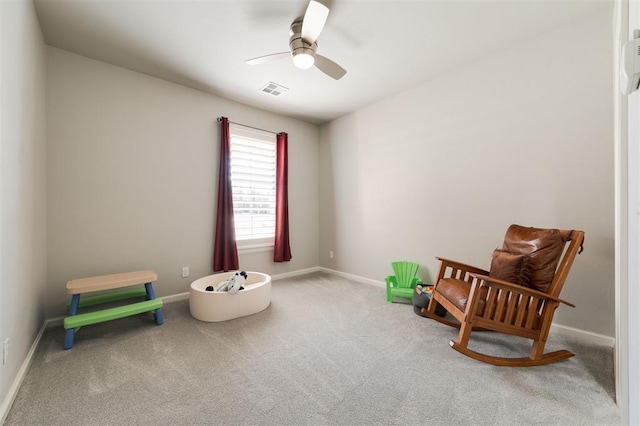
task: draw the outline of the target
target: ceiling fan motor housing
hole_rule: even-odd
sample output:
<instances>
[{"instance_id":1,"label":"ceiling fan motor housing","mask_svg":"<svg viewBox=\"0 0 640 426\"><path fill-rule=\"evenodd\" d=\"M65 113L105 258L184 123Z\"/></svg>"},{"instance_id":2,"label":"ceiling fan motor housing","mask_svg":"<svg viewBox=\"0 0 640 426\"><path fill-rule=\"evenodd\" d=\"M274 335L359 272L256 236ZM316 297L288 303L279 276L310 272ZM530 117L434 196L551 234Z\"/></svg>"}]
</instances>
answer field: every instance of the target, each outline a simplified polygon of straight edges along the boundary
<instances>
[{"instance_id":1,"label":"ceiling fan motor housing","mask_svg":"<svg viewBox=\"0 0 640 426\"><path fill-rule=\"evenodd\" d=\"M302 23L302 19L298 19L291 24L290 31L290 35L289 44L292 56L295 57L299 55L303 54L311 56L311 58L315 58L316 51L317 47L317 43L310 44L302 38L301 33ZM313 62L310 63L313 65Z\"/></svg>"}]
</instances>

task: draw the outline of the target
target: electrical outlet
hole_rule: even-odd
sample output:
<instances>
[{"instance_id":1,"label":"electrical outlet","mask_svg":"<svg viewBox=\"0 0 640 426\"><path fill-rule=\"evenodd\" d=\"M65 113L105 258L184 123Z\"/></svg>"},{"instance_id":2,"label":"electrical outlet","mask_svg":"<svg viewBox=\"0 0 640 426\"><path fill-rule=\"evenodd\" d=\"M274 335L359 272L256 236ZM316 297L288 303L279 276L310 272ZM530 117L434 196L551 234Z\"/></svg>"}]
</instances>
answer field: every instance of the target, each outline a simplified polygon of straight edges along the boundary
<instances>
[{"instance_id":1,"label":"electrical outlet","mask_svg":"<svg viewBox=\"0 0 640 426\"><path fill-rule=\"evenodd\" d=\"M185 278L189 276L189 267L182 267L182 277Z\"/></svg>"},{"instance_id":2,"label":"electrical outlet","mask_svg":"<svg viewBox=\"0 0 640 426\"><path fill-rule=\"evenodd\" d=\"M334 253L333 251L329 251L329 258L332 259L334 258Z\"/></svg>"},{"instance_id":3,"label":"electrical outlet","mask_svg":"<svg viewBox=\"0 0 640 426\"><path fill-rule=\"evenodd\" d=\"M3 355L2 357L3 361L3 365L6 365L8 361L9 349L9 338L6 338L3 342Z\"/></svg>"}]
</instances>

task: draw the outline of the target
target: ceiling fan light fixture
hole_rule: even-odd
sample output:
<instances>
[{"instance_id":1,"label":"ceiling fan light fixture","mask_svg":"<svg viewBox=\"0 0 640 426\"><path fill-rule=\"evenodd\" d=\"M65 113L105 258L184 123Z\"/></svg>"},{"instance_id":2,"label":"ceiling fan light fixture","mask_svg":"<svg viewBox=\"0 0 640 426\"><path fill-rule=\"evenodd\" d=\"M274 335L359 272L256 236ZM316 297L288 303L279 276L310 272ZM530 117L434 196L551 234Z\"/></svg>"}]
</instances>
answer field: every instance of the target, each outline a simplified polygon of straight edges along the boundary
<instances>
[{"instance_id":1,"label":"ceiling fan light fixture","mask_svg":"<svg viewBox=\"0 0 640 426\"><path fill-rule=\"evenodd\" d=\"M303 17L299 17L292 22L289 33L290 34L289 43L290 53L295 67L299 69L308 69L314 66L323 73L336 80L340 79L347 73L344 69L333 61L321 55L316 54L318 45L317 40L325 25L329 11L328 7L319 1L315 0L310 0L306 11ZM278 58L286 56L288 52L281 52L249 59L245 62L250 65L255 65Z\"/></svg>"},{"instance_id":2,"label":"ceiling fan light fixture","mask_svg":"<svg viewBox=\"0 0 640 426\"><path fill-rule=\"evenodd\" d=\"M307 69L311 68L314 64L314 58L312 54L305 52L302 52L293 54L293 62L296 67L300 69Z\"/></svg>"}]
</instances>

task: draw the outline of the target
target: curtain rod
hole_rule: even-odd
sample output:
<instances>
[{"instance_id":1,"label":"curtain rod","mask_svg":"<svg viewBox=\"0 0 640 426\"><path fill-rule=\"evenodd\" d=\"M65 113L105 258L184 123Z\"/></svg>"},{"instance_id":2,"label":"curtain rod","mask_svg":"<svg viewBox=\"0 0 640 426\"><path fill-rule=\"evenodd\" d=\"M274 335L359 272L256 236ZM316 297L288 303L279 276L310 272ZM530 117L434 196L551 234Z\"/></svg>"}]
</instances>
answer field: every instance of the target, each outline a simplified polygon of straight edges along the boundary
<instances>
[{"instance_id":1,"label":"curtain rod","mask_svg":"<svg viewBox=\"0 0 640 426\"><path fill-rule=\"evenodd\" d=\"M280 133L278 133L268 130L239 123L228 120L229 123L232 124L238 125L249 128L274 134L274 135L278 135ZM220 122L222 121L222 117L218 117L216 121Z\"/></svg>"}]
</instances>

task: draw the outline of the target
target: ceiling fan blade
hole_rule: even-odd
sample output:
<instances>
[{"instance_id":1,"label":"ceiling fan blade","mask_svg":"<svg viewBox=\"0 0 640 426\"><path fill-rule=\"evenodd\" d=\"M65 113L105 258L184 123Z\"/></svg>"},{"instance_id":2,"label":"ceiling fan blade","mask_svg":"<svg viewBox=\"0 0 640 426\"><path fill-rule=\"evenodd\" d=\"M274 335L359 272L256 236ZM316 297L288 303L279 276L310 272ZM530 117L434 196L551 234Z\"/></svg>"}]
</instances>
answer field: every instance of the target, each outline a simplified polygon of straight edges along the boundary
<instances>
[{"instance_id":1,"label":"ceiling fan blade","mask_svg":"<svg viewBox=\"0 0 640 426\"><path fill-rule=\"evenodd\" d=\"M291 52L279 52L281 53L276 53L262 56L250 59L245 61L247 65L258 65L269 61L291 56Z\"/></svg>"},{"instance_id":2,"label":"ceiling fan blade","mask_svg":"<svg viewBox=\"0 0 640 426\"><path fill-rule=\"evenodd\" d=\"M338 80L342 78L346 74L346 70L339 65L333 61L321 55L317 54L315 56L315 65L318 69L334 79Z\"/></svg>"},{"instance_id":3,"label":"ceiling fan blade","mask_svg":"<svg viewBox=\"0 0 640 426\"><path fill-rule=\"evenodd\" d=\"M329 9L324 5L315 0L311 0L308 6L303 19L301 31L301 38L311 46L316 41L323 29L329 13Z\"/></svg>"}]
</instances>

